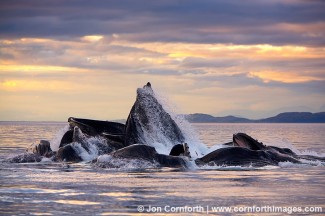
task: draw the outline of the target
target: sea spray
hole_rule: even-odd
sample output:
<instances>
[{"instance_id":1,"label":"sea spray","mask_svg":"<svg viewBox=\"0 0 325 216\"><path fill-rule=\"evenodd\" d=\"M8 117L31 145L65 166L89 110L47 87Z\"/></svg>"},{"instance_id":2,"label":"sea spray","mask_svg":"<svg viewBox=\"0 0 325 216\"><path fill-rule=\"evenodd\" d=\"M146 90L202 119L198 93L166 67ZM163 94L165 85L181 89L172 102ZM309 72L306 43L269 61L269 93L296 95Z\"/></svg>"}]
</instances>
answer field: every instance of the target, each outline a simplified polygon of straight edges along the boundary
<instances>
[{"instance_id":1,"label":"sea spray","mask_svg":"<svg viewBox=\"0 0 325 216\"><path fill-rule=\"evenodd\" d=\"M104 138L100 137L89 137L84 139L82 143L75 142L71 143L71 144L74 149L81 158L85 161L89 161L94 159L98 157L99 155L108 153L112 151L113 149L108 145L106 140ZM64 135L69 129L70 128L68 124L62 128L58 131L50 143L52 151L58 151L60 144L61 140Z\"/></svg>"},{"instance_id":2,"label":"sea spray","mask_svg":"<svg viewBox=\"0 0 325 216\"><path fill-rule=\"evenodd\" d=\"M85 138L82 142L75 142L71 144L73 148L82 159L84 161L90 161L97 158L100 155L102 155L110 153L113 149L108 145L106 140L100 137L87 137L89 138Z\"/></svg>"},{"instance_id":3,"label":"sea spray","mask_svg":"<svg viewBox=\"0 0 325 216\"><path fill-rule=\"evenodd\" d=\"M185 142L187 142L189 146L192 158L196 158L202 156L207 153L209 152L209 150L207 146L201 142L197 133L188 121L186 120L184 115L179 114L181 109L174 103L164 94L163 94L161 90L156 90L155 88L155 94L156 98L158 101L175 122L182 132L185 138Z\"/></svg>"},{"instance_id":4,"label":"sea spray","mask_svg":"<svg viewBox=\"0 0 325 216\"><path fill-rule=\"evenodd\" d=\"M54 137L50 142L50 146L52 150L53 151L57 151L59 148L61 140L63 136L69 129L70 128L68 124L65 125L65 126L58 131Z\"/></svg>"}]
</instances>

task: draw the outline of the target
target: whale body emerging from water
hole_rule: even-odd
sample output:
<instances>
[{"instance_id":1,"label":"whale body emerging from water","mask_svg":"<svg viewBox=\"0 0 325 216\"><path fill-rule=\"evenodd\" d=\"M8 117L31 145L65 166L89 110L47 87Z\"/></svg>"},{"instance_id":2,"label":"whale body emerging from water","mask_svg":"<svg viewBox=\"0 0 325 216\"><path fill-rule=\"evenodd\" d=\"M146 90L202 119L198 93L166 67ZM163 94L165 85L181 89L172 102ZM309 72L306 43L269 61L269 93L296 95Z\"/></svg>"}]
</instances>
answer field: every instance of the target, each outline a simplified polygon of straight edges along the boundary
<instances>
[{"instance_id":1,"label":"whale body emerging from water","mask_svg":"<svg viewBox=\"0 0 325 216\"><path fill-rule=\"evenodd\" d=\"M131 110L126 122L125 139L125 144L128 145L136 143L148 143L152 142L165 143L167 142L172 143L183 143L185 140L184 136L181 130L176 123L172 118L164 109L161 104L157 100L149 82L142 88L137 88L137 97L135 102Z\"/></svg>"},{"instance_id":2,"label":"whale body emerging from water","mask_svg":"<svg viewBox=\"0 0 325 216\"><path fill-rule=\"evenodd\" d=\"M88 136L99 136L105 139L107 148L96 146L101 149L103 154L107 154L134 144L145 144L149 145L152 143L172 143L176 144L183 143L185 140L183 133L176 123L157 100L149 82L142 88L137 88L137 98L129 114L125 125L120 123L75 118L71 117L68 120L71 129L63 136L56 159L61 161L65 160L74 161L79 161L83 159L78 156L78 152L74 151L76 143L81 143L81 145L87 152L87 144L81 140L85 140ZM76 137L83 136L80 138Z\"/></svg>"},{"instance_id":3,"label":"whale body emerging from water","mask_svg":"<svg viewBox=\"0 0 325 216\"><path fill-rule=\"evenodd\" d=\"M156 162L159 166L176 167L186 167L191 159L190 156L191 147L184 143L186 139L181 129L169 114L158 101L150 83L148 83L142 88L138 88L136 100L132 107L125 124L114 122L85 119L70 117L68 120L70 129L63 136L57 150L51 149L50 143L46 141L42 141L32 149L32 153L18 156L10 159L11 162L29 162L40 161L42 157L50 157L55 161L77 162L82 161L85 153L96 155L94 156L106 155L111 158L131 160L138 159L150 162ZM266 146L244 133L238 133L233 135L232 146L221 148L193 160L197 166L213 165L224 166L253 166L257 167L269 165L278 165L278 163L288 161L294 163L301 163L301 159L325 161L324 158L306 155L298 155L289 149L270 146ZM151 145L155 143L162 143L167 145L171 150L170 155L160 154ZM95 163L102 161L94 159Z\"/></svg>"},{"instance_id":4,"label":"whale body emerging from water","mask_svg":"<svg viewBox=\"0 0 325 216\"><path fill-rule=\"evenodd\" d=\"M136 100L132 107L125 124L114 122L86 119L71 117L68 119L69 129L63 136L57 151L53 151L49 143L41 142L33 148L33 152L41 156L47 156L51 155L53 160L57 161L78 162L83 160L83 154L86 152L90 153L95 147L98 155L102 155L109 154L113 157L126 158L130 151L139 158L143 158L142 155L145 150L141 151L141 148L147 149L146 144L150 149L152 159L159 160L159 164L166 166L179 166L185 162L178 157L173 156L176 151L176 155L184 154L185 150L179 153L175 149L171 156L154 153L150 144L155 143L168 143L171 150L173 147L182 146L177 149L183 149L183 145L178 145L184 143L185 138L181 130L170 115L158 101L152 88L149 82L142 88L138 88ZM30 153L29 156L19 157L12 159L13 162L29 162L28 159L32 161L39 161L39 157L35 158ZM91 144L88 140L92 138L98 138L91 141ZM124 152L124 154L118 154L115 152ZM138 144L135 148L134 144Z\"/></svg>"}]
</instances>

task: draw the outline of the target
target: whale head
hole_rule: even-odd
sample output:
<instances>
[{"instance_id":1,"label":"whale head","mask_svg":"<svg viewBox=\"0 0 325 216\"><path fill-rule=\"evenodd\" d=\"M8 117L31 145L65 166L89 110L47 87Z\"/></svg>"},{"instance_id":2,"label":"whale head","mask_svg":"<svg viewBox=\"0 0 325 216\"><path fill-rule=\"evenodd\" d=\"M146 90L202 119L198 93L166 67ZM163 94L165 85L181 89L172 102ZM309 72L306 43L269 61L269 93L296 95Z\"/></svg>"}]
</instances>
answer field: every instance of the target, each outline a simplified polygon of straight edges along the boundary
<instances>
[{"instance_id":1,"label":"whale head","mask_svg":"<svg viewBox=\"0 0 325 216\"><path fill-rule=\"evenodd\" d=\"M262 144L264 143L259 142L248 135L244 133L238 133L233 135L233 142L234 146L244 147L253 150L261 150L265 149L265 145Z\"/></svg>"},{"instance_id":2,"label":"whale head","mask_svg":"<svg viewBox=\"0 0 325 216\"><path fill-rule=\"evenodd\" d=\"M139 144L166 143L170 146L172 146L176 143L183 143L185 140L184 136L176 123L172 118L165 110L157 99L155 94L149 81L143 88L138 88L136 100L129 114L126 124L125 145L129 145L139 143Z\"/></svg>"}]
</instances>

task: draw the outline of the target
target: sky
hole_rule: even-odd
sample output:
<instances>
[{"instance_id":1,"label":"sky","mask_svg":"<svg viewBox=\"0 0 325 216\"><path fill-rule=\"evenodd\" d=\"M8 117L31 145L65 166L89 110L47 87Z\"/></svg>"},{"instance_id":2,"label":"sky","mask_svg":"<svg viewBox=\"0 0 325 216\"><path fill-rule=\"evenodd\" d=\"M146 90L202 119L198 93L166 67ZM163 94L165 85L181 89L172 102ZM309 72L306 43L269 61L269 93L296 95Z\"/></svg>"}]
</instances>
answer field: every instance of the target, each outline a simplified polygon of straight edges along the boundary
<instances>
[{"instance_id":1,"label":"sky","mask_svg":"<svg viewBox=\"0 0 325 216\"><path fill-rule=\"evenodd\" d=\"M204 113L216 116L234 115L255 119L267 117L286 111L307 111L316 112L325 111L325 1L309 0L162 0L112 0L106 1L90 0L28 0L0 0L0 120L66 121L70 116L105 120L126 119L136 96L136 89L150 81L154 89L174 104L177 113Z\"/></svg>"}]
</instances>

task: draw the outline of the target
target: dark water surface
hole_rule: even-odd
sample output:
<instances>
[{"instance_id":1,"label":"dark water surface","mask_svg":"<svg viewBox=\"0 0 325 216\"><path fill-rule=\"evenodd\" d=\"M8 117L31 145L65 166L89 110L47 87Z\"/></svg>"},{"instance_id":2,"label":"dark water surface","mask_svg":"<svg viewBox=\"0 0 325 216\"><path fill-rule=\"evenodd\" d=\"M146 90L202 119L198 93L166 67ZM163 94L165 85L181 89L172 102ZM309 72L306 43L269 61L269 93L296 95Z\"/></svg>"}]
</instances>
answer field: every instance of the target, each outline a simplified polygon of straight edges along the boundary
<instances>
[{"instance_id":1,"label":"dark water surface","mask_svg":"<svg viewBox=\"0 0 325 216\"><path fill-rule=\"evenodd\" d=\"M121 215L144 214L138 211L151 211L161 215L168 214L186 215L190 214L245 215L284 215L289 214L295 215L299 213L290 211L295 207L303 211L309 211L316 207L321 207L325 212L325 169L324 164L315 162L308 165L296 165L288 163L280 164L280 167L248 168L234 167L213 167L209 169L195 169L185 170L164 168L160 169L137 169L133 167L122 169L106 169L95 167L88 163L67 164L47 162L40 163L16 164L0 163L0 215L61 215L68 214L91 215ZM274 145L290 147L298 151L324 156L325 150L325 124L195 124L194 127L203 143L210 146L230 141L234 132L245 132L262 141L267 145ZM25 152L26 147L43 139L51 140L66 123L2 122L0 126L0 160ZM254 206L258 208L265 206L286 208L289 213L252 212L240 213L233 211ZM226 212L213 213L213 207L229 207L232 213ZM313 215L322 213L304 213L299 214Z\"/></svg>"}]
</instances>

